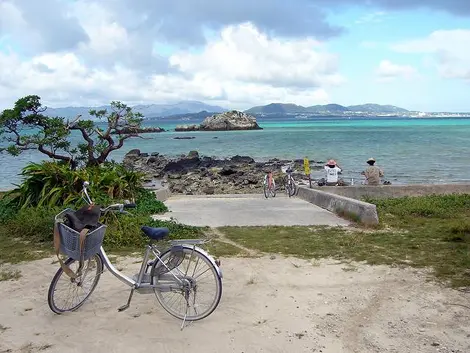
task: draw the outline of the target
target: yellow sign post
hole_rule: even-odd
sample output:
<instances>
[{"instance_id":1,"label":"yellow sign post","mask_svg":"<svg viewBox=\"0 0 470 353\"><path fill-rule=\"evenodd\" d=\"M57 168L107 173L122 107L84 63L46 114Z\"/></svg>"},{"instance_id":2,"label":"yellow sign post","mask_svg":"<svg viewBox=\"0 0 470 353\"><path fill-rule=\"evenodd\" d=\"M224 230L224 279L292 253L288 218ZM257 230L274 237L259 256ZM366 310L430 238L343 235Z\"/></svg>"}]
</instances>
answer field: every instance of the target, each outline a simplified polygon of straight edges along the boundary
<instances>
[{"instance_id":1,"label":"yellow sign post","mask_svg":"<svg viewBox=\"0 0 470 353\"><path fill-rule=\"evenodd\" d=\"M310 169L309 162L308 158L304 158L304 170L306 175L310 175Z\"/></svg>"},{"instance_id":2,"label":"yellow sign post","mask_svg":"<svg viewBox=\"0 0 470 353\"><path fill-rule=\"evenodd\" d=\"M306 175L308 176L309 180L309 185L311 189L311 177L310 173L311 173L309 164L309 160L306 156L304 159L304 170Z\"/></svg>"}]
</instances>

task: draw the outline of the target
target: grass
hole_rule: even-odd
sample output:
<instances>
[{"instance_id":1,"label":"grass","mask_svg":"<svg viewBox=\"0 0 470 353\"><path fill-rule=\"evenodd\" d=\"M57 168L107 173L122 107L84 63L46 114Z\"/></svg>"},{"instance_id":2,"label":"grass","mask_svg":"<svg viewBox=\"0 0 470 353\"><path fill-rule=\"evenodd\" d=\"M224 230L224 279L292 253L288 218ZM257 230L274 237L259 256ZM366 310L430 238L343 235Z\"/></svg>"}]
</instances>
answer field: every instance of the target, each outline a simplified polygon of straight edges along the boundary
<instances>
[{"instance_id":1,"label":"grass","mask_svg":"<svg viewBox=\"0 0 470 353\"><path fill-rule=\"evenodd\" d=\"M330 227L323 226L313 227L226 227L218 229L229 239L249 248L268 253L279 253L306 258L331 258L341 260L363 261L367 263L400 266L409 266L421 268L432 268L437 279L453 287L470 287L470 195L456 195L432 196L381 200L366 200L377 205L381 225L373 229Z\"/></svg>"}]
</instances>

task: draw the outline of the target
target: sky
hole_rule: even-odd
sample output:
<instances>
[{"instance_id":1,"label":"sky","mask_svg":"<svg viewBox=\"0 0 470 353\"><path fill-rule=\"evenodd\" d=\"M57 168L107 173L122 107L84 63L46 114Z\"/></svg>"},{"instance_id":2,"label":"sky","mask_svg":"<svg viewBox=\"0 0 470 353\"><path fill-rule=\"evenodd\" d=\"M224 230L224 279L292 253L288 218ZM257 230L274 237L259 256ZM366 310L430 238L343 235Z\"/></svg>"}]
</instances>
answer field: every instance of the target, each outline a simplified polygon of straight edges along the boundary
<instances>
[{"instance_id":1,"label":"sky","mask_svg":"<svg viewBox=\"0 0 470 353\"><path fill-rule=\"evenodd\" d=\"M232 109L245 109L274 102L299 104L305 106L332 103L347 105L370 103L389 104L416 111L470 112L470 1L466 0L211 0L0 0L0 109L12 107L17 99L30 94L40 95L42 103L51 107L103 105L116 99L130 105L174 103L185 100L195 100Z\"/></svg>"}]
</instances>

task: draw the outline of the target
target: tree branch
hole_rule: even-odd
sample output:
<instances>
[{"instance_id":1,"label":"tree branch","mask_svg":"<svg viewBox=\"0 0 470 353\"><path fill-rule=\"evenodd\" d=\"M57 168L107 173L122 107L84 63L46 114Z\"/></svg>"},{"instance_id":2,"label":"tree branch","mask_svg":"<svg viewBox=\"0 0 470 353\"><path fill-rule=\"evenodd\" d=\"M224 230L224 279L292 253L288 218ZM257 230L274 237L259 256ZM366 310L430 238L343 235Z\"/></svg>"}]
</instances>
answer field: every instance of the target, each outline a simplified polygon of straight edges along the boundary
<instances>
[{"instance_id":1,"label":"tree branch","mask_svg":"<svg viewBox=\"0 0 470 353\"><path fill-rule=\"evenodd\" d=\"M65 161L72 162L73 162L73 159L69 157L61 155L59 155L45 149L43 144L39 144L38 146L38 150L42 153L45 154L51 158Z\"/></svg>"},{"instance_id":2,"label":"tree branch","mask_svg":"<svg viewBox=\"0 0 470 353\"><path fill-rule=\"evenodd\" d=\"M119 144L115 145L114 144L107 147L100 155L97 159L98 162L100 163L104 163L104 162L110 153L115 150L120 149L123 145L125 140L132 137L138 137L138 135L136 134L130 134L120 138L118 143Z\"/></svg>"},{"instance_id":3,"label":"tree branch","mask_svg":"<svg viewBox=\"0 0 470 353\"><path fill-rule=\"evenodd\" d=\"M79 119L80 119L82 115L80 113L72 122L68 123L67 128L70 129L75 126L75 125Z\"/></svg>"},{"instance_id":4,"label":"tree branch","mask_svg":"<svg viewBox=\"0 0 470 353\"><path fill-rule=\"evenodd\" d=\"M69 128L72 130L79 130L81 133L83 138L87 141L87 145L88 159L90 161L94 160L95 158L93 154L94 141L90 137L88 133L85 128L75 125L74 125Z\"/></svg>"}]
</instances>

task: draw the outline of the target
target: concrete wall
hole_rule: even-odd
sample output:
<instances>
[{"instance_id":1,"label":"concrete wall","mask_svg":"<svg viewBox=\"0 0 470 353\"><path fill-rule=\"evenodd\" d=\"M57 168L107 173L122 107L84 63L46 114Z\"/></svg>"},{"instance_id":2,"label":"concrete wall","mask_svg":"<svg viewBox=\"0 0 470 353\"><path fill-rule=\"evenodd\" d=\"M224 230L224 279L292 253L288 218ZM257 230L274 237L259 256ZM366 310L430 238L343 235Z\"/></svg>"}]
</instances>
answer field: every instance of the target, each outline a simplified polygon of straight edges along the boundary
<instances>
[{"instance_id":1,"label":"concrete wall","mask_svg":"<svg viewBox=\"0 0 470 353\"><path fill-rule=\"evenodd\" d=\"M366 196L374 198L392 198L408 196L420 196L434 194L439 194L466 193L470 194L470 183L466 184L423 184L401 185L388 185L372 186L360 185L337 187L329 187L325 186L321 187L316 187L315 189L359 200Z\"/></svg>"},{"instance_id":2,"label":"concrete wall","mask_svg":"<svg viewBox=\"0 0 470 353\"><path fill-rule=\"evenodd\" d=\"M300 186L297 190L297 196L302 199L344 217L352 218L364 224L371 225L378 224L379 220L376 208L376 205L324 191L319 189Z\"/></svg>"}]
</instances>

